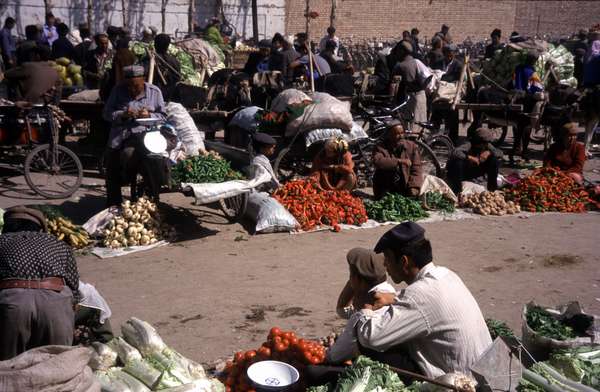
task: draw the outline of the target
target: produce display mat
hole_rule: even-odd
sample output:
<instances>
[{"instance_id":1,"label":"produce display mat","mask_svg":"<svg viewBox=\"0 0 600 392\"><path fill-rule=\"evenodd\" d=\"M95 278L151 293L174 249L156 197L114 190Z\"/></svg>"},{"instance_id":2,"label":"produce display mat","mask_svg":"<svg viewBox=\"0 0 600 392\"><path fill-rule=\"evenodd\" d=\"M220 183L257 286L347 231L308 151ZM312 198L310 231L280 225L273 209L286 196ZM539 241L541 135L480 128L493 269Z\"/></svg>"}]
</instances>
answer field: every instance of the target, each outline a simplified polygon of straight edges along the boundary
<instances>
[{"instance_id":1,"label":"produce display mat","mask_svg":"<svg viewBox=\"0 0 600 392\"><path fill-rule=\"evenodd\" d=\"M454 221L472 219L481 219L483 215L472 213L470 209L458 209L453 213L429 212L429 217L422 219L416 221L420 223L432 223L446 221ZM339 225L342 230L351 230L370 229L382 226L395 225L402 223L393 221L385 222L380 222L370 219L367 222L359 226L354 225L342 224ZM516 217L527 218L536 215L562 214L559 212L533 213L529 212L521 212L517 214L505 215L501 217ZM322 226L309 231L294 231L290 234L303 234L321 231L328 231L332 228L328 226ZM589 211L586 213L600 214L600 212L593 211ZM501 216L495 216L489 215L486 217L492 217L496 218Z\"/></svg>"},{"instance_id":2,"label":"produce display mat","mask_svg":"<svg viewBox=\"0 0 600 392\"><path fill-rule=\"evenodd\" d=\"M102 259L117 257L151 249L167 245L170 243L164 240L163 240L157 242L153 244L142 246L134 246L123 248L118 248L94 247L91 251L91 253Z\"/></svg>"}]
</instances>

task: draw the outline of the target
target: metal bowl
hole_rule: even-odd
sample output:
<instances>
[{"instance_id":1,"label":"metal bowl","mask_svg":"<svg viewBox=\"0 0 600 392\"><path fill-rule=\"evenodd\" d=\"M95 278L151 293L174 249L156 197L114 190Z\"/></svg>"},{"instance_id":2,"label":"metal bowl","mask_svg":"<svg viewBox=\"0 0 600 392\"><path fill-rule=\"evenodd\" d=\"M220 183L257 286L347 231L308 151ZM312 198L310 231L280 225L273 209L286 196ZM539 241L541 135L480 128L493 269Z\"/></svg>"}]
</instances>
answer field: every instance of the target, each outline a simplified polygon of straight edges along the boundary
<instances>
[{"instance_id":1,"label":"metal bowl","mask_svg":"<svg viewBox=\"0 0 600 392\"><path fill-rule=\"evenodd\" d=\"M264 391L283 391L291 388L299 379L299 373L297 369L287 363L269 360L255 363L247 369L247 375L257 390Z\"/></svg>"}]
</instances>

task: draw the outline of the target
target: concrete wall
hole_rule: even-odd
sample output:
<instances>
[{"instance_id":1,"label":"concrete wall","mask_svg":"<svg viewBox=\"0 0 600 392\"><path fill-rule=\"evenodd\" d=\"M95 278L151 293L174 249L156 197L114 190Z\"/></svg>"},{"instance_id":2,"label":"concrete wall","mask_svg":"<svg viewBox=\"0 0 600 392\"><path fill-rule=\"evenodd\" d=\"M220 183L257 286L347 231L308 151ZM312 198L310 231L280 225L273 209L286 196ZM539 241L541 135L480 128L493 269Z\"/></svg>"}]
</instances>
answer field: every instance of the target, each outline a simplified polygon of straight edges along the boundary
<instances>
[{"instance_id":1,"label":"concrete wall","mask_svg":"<svg viewBox=\"0 0 600 392\"><path fill-rule=\"evenodd\" d=\"M600 1L580 1L484 0L337 0L337 23L338 35L344 38L353 38L359 40L375 38L380 39L399 38L403 31L416 27L420 30L422 38L429 38L438 31L444 22L452 27L450 32L455 42L462 41L468 37L476 39L487 38L494 28L500 28L506 37L515 29L524 34L535 34L539 17L539 33L568 33L600 23ZM305 30L305 0L287 0L287 33L296 33ZM311 8L321 15L311 23L311 34L313 39L323 36L329 23L331 0L311 1Z\"/></svg>"},{"instance_id":2,"label":"concrete wall","mask_svg":"<svg viewBox=\"0 0 600 392\"><path fill-rule=\"evenodd\" d=\"M125 7L127 18L124 24L121 0L101 1L93 0L93 31L102 31L109 25L121 26L125 24L135 33L140 32L143 26L156 26L160 31L161 23L161 0L125 0ZM0 0L0 19L10 16L17 17L17 33L24 34L24 27L29 24L42 24L44 20L44 5L42 0ZM276 32L285 30L285 0L258 0L259 30L260 37L271 36ZM223 10L226 17L236 28L239 34L250 37L252 33L251 0L223 0ZM74 26L87 20L87 0L52 0L52 12L70 26ZM172 34L177 32L183 36L188 29L188 0L168 0L166 16L166 32ZM209 18L216 14L216 0L196 0L196 12L194 19L199 25L204 26Z\"/></svg>"}]
</instances>

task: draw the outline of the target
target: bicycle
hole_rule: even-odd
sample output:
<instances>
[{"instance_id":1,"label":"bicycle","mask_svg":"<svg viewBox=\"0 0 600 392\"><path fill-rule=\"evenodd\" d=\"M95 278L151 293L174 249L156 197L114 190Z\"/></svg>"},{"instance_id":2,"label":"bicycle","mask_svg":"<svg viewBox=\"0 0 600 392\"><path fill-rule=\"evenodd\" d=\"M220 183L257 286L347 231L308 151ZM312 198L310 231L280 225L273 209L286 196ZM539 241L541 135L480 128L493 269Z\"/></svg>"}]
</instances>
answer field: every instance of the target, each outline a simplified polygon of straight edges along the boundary
<instances>
[{"instance_id":1,"label":"bicycle","mask_svg":"<svg viewBox=\"0 0 600 392\"><path fill-rule=\"evenodd\" d=\"M26 183L34 192L48 199L59 199L68 198L78 190L83 178L83 170L81 162L74 152L59 143L60 133L60 123L51 106L47 105L30 105L26 103L17 103L19 104L1 106L0 117L0 144L3 145L2 157L5 162L15 156L25 156L23 167L23 172Z\"/></svg>"}]
</instances>

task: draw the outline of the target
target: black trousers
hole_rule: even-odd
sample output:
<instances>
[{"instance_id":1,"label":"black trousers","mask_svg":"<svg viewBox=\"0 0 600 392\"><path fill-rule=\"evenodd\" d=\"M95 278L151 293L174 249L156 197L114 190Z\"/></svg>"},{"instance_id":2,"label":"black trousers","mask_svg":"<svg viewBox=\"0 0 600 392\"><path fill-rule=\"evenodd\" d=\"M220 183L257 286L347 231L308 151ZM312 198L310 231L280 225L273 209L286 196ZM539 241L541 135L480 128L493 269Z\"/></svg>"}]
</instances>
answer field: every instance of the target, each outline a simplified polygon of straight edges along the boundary
<instances>
[{"instance_id":1,"label":"black trousers","mask_svg":"<svg viewBox=\"0 0 600 392\"><path fill-rule=\"evenodd\" d=\"M0 361L10 359L30 349L47 345L63 345L72 346L74 327L73 295L70 288L66 287L61 292L39 289L6 289L0 290Z\"/></svg>"},{"instance_id":2,"label":"black trousers","mask_svg":"<svg viewBox=\"0 0 600 392\"><path fill-rule=\"evenodd\" d=\"M127 139L120 149L115 149L109 148L106 153L105 157L106 161L106 176L105 180L107 195L107 207L118 206L123 202L121 187L125 181L130 184L135 181L139 160L136 151L136 146L132 139Z\"/></svg>"},{"instance_id":3,"label":"black trousers","mask_svg":"<svg viewBox=\"0 0 600 392\"><path fill-rule=\"evenodd\" d=\"M459 159L455 158L448 161L447 168L447 174L449 186L457 194L462 191L462 181L466 181L485 175L487 176L487 187L489 191L493 191L497 190L497 179L499 171L500 162L496 157L490 156L484 163L478 166L474 166L466 159Z\"/></svg>"},{"instance_id":4,"label":"black trousers","mask_svg":"<svg viewBox=\"0 0 600 392\"><path fill-rule=\"evenodd\" d=\"M141 140L134 136L124 141L123 146L119 149L111 149L110 147L106 153L107 167L106 177L107 201L107 207L120 205L123 200L121 190L121 186L125 184L132 185L132 199L136 200L138 196L145 191L149 191L149 196L157 203L159 199L160 189L162 185L167 185L169 180L169 170L166 158L148 154L142 144ZM142 175L144 179L144 189L137 189L137 177L138 173Z\"/></svg>"},{"instance_id":5,"label":"black trousers","mask_svg":"<svg viewBox=\"0 0 600 392\"><path fill-rule=\"evenodd\" d=\"M459 110L452 110L450 103L433 103L432 108L431 123L435 124L439 128L442 122L443 122L450 138L455 145L459 144L458 143L459 129Z\"/></svg>"}]
</instances>

